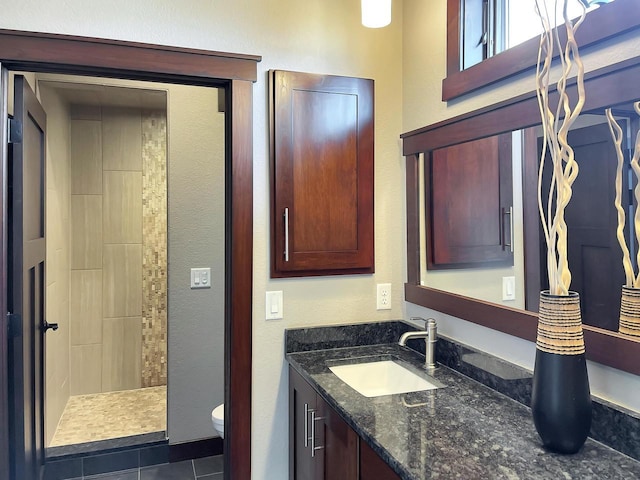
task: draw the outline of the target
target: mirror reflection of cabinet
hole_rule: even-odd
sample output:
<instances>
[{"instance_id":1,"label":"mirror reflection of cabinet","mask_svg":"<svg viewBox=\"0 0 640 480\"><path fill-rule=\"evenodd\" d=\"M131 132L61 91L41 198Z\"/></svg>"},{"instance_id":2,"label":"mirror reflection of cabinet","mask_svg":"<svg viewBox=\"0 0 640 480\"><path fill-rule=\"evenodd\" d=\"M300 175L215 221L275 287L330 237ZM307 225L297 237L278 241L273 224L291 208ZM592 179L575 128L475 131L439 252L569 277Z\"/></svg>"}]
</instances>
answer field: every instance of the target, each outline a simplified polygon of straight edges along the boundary
<instances>
[{"instance_id":1,"label":"mirror reflection of cabinet","mask_svg":"<svg viewBox=\"0 0 640 480\"><path fill-rule=\"evenodd\" d=\"M511 134L505 134L432 150L425 180L427 186L426 205L428 238L426 243L427 255L427 269L432 270L497 265L513 265L512 176Z\"/></svg>"}]
</instances>

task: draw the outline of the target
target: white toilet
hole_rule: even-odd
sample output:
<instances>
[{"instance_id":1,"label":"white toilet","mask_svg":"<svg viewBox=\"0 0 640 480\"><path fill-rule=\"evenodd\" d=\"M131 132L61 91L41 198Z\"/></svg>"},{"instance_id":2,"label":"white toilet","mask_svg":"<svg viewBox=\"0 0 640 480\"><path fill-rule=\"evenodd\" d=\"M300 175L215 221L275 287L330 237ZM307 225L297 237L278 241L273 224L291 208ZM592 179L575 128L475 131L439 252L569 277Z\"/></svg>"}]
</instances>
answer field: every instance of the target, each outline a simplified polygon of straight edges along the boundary
<instances>
[{"instance_id":1,"label":"white toilet","mask_svg":"<svg viewBox=\"0 0 640 480\"><path fill-rule=\"evenodd\" d=\"M221 438L224 438L224 404L222 404L213 409L212 414L212 422L214 428Z\"/></svg>"}]
</instances>

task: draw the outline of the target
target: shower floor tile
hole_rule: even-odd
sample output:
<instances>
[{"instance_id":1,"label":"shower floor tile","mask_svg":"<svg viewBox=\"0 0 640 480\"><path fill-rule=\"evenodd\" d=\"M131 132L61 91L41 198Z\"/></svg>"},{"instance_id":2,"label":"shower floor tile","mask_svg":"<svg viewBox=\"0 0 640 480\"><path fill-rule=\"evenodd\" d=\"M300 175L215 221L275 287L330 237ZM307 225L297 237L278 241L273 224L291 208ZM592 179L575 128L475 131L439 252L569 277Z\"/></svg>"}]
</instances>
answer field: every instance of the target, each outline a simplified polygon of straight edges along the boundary
<instances>
[{"instance_id":1,"label":"shower floor tile","mask_svg":"<svg viewBox=\"0 0 640 480\"><path fill-rule=\"evenodd\" d=\"M49 447L68 445L129 436L166 430L166 386L159 386L132 390L74 396L70 397Z\"/></svg>"}]
</instances>

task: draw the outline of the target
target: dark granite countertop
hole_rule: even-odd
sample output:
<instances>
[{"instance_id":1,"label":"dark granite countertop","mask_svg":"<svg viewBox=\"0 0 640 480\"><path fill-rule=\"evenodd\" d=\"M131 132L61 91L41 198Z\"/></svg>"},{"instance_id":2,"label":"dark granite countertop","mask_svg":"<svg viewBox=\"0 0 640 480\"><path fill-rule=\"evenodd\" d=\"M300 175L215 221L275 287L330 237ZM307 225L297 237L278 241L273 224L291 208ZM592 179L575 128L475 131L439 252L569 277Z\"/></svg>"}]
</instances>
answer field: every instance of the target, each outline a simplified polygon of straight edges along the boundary
<instances>
[{"instance_id":1,"label":"dark granite countertop","mask_svg":"<svg viewBox=\"0 0 640 480\"><path fill-rule=\"evenodd\" d=\"M403 479L582 479L640 479L640 462L589 438L584 446L576 455L560 455L545 451L535 430L529 408L447 367L439 367L432 375L446 387L435 390L366 398L342 382L328 369L335 364L355 363L391 356L423 369L424 357L409 349L392 344L338 348L285 354L290 365L303 376L342 417L392 468Z\"/></svg>"}]
</instances>

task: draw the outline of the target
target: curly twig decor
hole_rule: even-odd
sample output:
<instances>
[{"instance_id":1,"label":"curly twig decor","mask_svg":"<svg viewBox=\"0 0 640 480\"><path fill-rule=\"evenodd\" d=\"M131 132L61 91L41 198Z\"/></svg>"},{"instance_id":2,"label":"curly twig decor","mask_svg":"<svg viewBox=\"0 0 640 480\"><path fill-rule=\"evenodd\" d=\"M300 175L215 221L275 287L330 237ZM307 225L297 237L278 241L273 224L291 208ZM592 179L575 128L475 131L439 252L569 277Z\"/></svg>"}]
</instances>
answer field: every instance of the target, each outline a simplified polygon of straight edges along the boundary
<instances>
[{"instance_id":1,"label":"curly twig decor","mask_svg":"<svg viewBox=\"0 0 640 480\"><path fill-rule=\"evenodd\" d=\"M624 160L624 155L622 150L623 132L619 124L613 116L611 108L605 110L607 120L614 144L617 158L617 165L615 186L616 190L615 205L618 216L617 238L623 253L623 264L626 280L625 287L640 288L640 270L636 275L630 256L629 249L624 236L625 216L625 211L621 204L622 184L622 168ZM634 152L630 165L638 181L635 188L634 193L637 203L640 202L640 132L637 133ZM635 238L640 238L640 208L637 207L634 220L635 234ZM634 103L634 109L639 116L640 114L640 101ZM637 265L640 265L640 249L637 255Z\"/></svg>"},{"instance_id":2,"label":"curly twig decor","mask_svg":"<svg viewBox=\"0 0 640 480\"><path fill-rule=\"evenodd\" d=\"M564 216L564 211L572 195L572 185L578 174L578 165L574 157L574 152L567 140L568 131L580 113L585 102L584 79L584 69L575 39L575 33L584 19L586 11L583 4L581 16L573 23L568 17L567 10L568 0L564 0L563 11L564 24L567 36L567 42L563 49L558 35L553 33L546 0L536 0L536 8L544 29L541 36L536 73L536 90L542 120L543 140L538 182L538 205L547 247L547 262L550 293L554 295L568 295L571 277L567 259L567 228ZM554 109L549 98L550 72L556 46L561 63L561 76L557 83L558 102ZM546 159L551 161L552 175L546 211L542 201L542 174ZM567 80L575 70L578 97L573 107L567 89Z\"/></svg>"}]
</instances>

